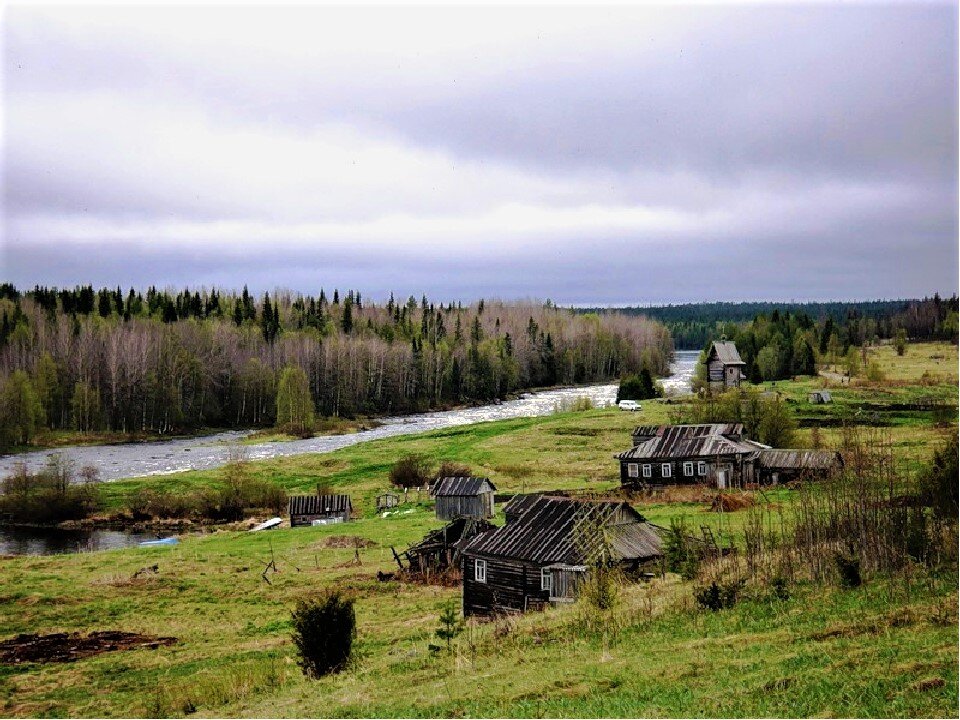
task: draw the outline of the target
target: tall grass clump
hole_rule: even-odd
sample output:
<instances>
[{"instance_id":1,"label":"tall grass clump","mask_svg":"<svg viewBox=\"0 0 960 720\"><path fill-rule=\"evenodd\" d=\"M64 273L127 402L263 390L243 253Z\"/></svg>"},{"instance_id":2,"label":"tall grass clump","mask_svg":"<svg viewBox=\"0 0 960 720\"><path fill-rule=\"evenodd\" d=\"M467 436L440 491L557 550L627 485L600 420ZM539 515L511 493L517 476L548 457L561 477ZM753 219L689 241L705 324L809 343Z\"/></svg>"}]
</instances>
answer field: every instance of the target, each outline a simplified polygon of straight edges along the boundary
<instances>
[{"instance_id":1,"label":"tall grass clump","mask_svg":"<svg viewBox=\"0 0 960 720\"><path fill-rule=\"evenodd\" d=\"M292 614L293 633L292 638L298 652L298 663L307 677L317 678L342 670L349 661L356 632L356 620L353 599L340 591L331 588L316 598L300 601Z\"/></svg>"}]
</instances>

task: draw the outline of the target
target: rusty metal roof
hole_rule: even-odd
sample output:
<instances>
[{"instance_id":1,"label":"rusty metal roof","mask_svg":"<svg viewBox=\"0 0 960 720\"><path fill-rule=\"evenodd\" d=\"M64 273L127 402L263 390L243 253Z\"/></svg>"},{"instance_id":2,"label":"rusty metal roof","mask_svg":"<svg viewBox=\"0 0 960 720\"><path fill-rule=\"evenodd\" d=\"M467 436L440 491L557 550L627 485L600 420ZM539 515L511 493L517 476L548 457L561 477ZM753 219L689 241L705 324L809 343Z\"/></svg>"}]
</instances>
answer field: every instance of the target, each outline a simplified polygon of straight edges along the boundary
<instances>
[{"instance_id":1,"label":"rusty metal roof","mask_svg":"<svg viewBox=\"0 0 960 720\"><path fill-rule=\"evenodd\" d=\"M433 496L438 497L465 496L475 496L483 493L496 491L495 487L488 478L472 477L447 477L437 480L432 489Z\"/></svg>"},{"instance_id":2,"label":"rusty metal roof","mask_svg":"<svg viewBox=\"0 0 960 720\"><path fill-rule=\"evenodd\" d=\"M288 509L290 515L317 515L331 513L339 513L351 510L351 503L350 496L345 494L331 494L327 495L295 495L289 497Z\"/></svg>"},{"instance_id":3,"label":"rusty metal roof","mask_svg":"<svg viewBox=\"0 0 960 720\"><path fill-rule=\"evenodd\" d=\"M708 357L711 358L715 356L719 361L725 365L747 365L740 356L734 342L730 341L714 341Z\"/></svg>"},{"instance_id":4,"label":"rusty metal roof","mask_svg":"<svg viewBox=\"0 0 960 720\"><path fill-rule=\"evenodd\" d=\"M464 550L464 554L492 557L502 557L542 564L559 562L577 564L595 561L606 544L614 560L638 560L658 557L662 552L662 543L657 529L626 503L585 501L554 497L540 497L515 521L473 539Z\"/></svg>"},{"instance_id":5,"label":"rusty metal roof","mask_svg":"<svg viewBox=\"0 0 960 720\"><path fill-rule=\"evenodd\" d=\"M656 426L656 432L646 435L642 435L635 431L635 447L617 455L617 459L678 459L745 454L752 453L769 447L742 437L742 425L738 423L722 424ZM636 429L648 430L654 426Z\"/></svg>"},{"instance_id":6,"label":"rusty metal roof","mask_svg":"<svg viewBox=\"0 0 960 720\"><path fill-rule=\"evenodd\" d=\"M783 469L797 469L828 470L843 465L842 458L838 452L830 451L793 449L770 449L759 451L757 461L759 467L772 470Z\"/></svg>"}]
</instances>

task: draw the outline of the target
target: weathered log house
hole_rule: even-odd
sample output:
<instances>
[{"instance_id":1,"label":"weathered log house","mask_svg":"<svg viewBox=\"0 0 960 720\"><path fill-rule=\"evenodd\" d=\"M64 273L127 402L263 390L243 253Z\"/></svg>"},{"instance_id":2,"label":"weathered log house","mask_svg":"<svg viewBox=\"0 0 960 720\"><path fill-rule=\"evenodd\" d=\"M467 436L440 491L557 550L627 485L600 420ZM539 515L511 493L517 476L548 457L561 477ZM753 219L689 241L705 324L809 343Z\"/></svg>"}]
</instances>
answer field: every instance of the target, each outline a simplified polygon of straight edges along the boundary
<instances>
[{"instance_id":1,"label":"weathered log house","mask_svg":"<svg viewBox=\"0 0 960 720\"><path fill-rule=\"evenodd\" d=\"M452 521L443 527L429 532L420 542L407 549L402 555L406 558L410 571L422 573L443 571L450 567L460 567L462 549L477 535L495 530L496 526L484 519L461 517Z\"/></svg>"},{"instance_id":2,"label":"weathered log house","mask_svg":"<svg viewBox=\"0 0 960 720\"><path fill-rule=\"evenodd\" d=\"M326 494L324 495L295 495L289 497L288 507L291 526L302 526L314 524L330 524L349 521L352 510L352 503L349 495L343 494Z\"/></svg>"},{"instance_id":3,"label":"weathered log house","mask_svg":"<svg viewBox=\"0 0 960 720\"><path fill-rule=\"evenodd\" d=\"M553 497L539 497L534 501L526 502L522 513L512 514L506 525L475 538L463 549L463 611L465 616L495 614L499 612L522 611L548 603L571 602L575 599L579 583L597 562L611 562L633 572L662 556L662 544L658 530L627 504L622 502L595 502Z\"/></svg>"},{"instance_id":4,"label":"weathered log house","mask_svg":"<svg viewBox=\"0 0 960 720\"><path fill-rule=\"evenodd\" d=\"M706 360L709 384L712 388L721 389L738 388L746 376L746 364L740 356L735 345L732 341L721 340L713 342Z\"/></svg>"},{"instance_id":5,"label":"weathered log house","mask_svg":"<svg viewBox=\"0 0 960 720\"><path fill-rule=\"evenodd\" d=\"M640 426L633 431L633 448L615 456L620 462L621 485L629 488L696 483L707 484L721 489L741 486L751 483L772 483L783 482L803 476L818 477L842 468L842 459L838 453L831 451L774 449L745 437L742 423L717 423L697 425L682 425Z\"/></svg>"},{"instance_id":6,"label":"weathered log house","mask_svg":"<svg viewBox=\"0 0 960 720\"><path fill-rule=\"evenodd\" d=\"M468 517L485 519L493 517L495 513L495 487L488 478L470 477L446 477L438 480L430 490L435 499L436 514L439 519L452 520L461 517Z\"/></svg>"}]
</instances>

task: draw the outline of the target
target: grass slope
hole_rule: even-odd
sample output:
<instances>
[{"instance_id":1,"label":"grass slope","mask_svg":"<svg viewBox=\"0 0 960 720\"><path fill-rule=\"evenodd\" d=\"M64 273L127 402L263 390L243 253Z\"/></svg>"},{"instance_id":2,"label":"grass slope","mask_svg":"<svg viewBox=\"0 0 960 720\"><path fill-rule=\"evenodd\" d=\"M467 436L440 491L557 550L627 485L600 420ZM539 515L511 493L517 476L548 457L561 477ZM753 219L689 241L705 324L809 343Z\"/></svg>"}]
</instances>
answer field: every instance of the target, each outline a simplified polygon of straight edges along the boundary
<instances>
[{"instance_id":1,"label":"grass slope","mask_svg":"<svg viewBox=\"0 0 960 720\"><path fill-rule=\"evenodd\" d=\"M617 486L617 468L611 454L629 446L629 430L637 423L667 422L671 406L647 402L642 413L601 410L482 424L361 444L332 453L253 463L255 472L292 490L311 491L318 481L349 491L362 518L348 525L254 533L220 532L188 536L176 547L0 559L0 639L23 632L123 630L178 637L177 645L153 650L108 653L67 665L0 666L0 715L9 716L525 716L957 716L957 575L877 580L857 590L799 585L787 601L758 597L716 614L694 610L689 585L673 577L627 588L620 614L621 632L606 634L584 629L577 606L553 609L505 624L471 624L453 656L428 652L442 604L459 598L459 590L376 581L376 572L395 568L389 546L405 547L439 524L427 503L408 502L403 513L384 518L374 515L373 496L387 488L387 471L397 456L410 452L468 463L479 474L489 475L502 491ZM357 595L359 635L354 666L337 676L309 682L298 670L289 638L289 617L296 600L333 584ZM661 525L681 514L693 524L734 530L744 514L712 514L704 501L647 503L640 511ZM955 428L933 428L928 416L888 428L899 453L919 455ZM217 470L111 483L106 488L115 507L145 482L177 490L218 483ZM911 346L906 360L929 368L938 353L952 359L953 376L936 391L956 399L956 347ZM345 533L373 540L354 564L354 550L326 547L326 538ZM801 398L812 379L777 386ZM157 563L160 574L131 580L135 570ZM778 490L766 499L789 507L790 491ZM281 572L260 577L271 557ZM904 363L909 383L924 371ZM870 385L843 392L875 392ZM887 376L897 381L895 360Z\"/></svg>"}]
</instances>

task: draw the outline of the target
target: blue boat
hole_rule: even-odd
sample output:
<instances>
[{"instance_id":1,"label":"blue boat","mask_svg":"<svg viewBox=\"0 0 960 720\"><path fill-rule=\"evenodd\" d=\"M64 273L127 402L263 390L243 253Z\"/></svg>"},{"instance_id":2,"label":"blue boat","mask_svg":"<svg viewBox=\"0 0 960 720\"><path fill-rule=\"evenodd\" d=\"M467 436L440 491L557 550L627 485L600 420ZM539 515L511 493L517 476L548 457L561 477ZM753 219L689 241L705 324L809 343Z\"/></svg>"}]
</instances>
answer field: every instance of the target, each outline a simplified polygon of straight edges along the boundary
<instances>
[{"instance_id":1,"label":"blue boat","mask_svg":"<svg viewBox=\"0 0 960 720\"><path fill-rule=\"evenodd\" d=\"M178 545L179 540L175 536L161 539L149 541L144 541L139 543L139 547L162 546Z\"/></svg>"}]
</instances>

